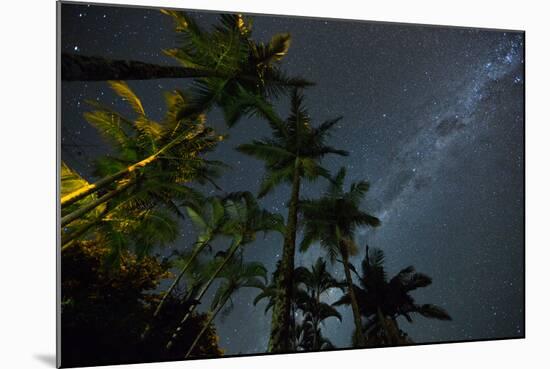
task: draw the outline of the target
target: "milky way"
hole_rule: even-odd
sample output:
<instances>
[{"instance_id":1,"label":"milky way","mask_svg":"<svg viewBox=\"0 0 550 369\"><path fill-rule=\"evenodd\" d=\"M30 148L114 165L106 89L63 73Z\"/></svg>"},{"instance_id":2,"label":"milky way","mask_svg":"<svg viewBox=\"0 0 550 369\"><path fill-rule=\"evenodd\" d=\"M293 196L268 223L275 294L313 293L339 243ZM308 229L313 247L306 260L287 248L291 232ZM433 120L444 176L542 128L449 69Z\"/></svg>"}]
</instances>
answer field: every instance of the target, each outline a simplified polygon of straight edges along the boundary
<instances>
[{"instance_id":1,"label":"milky way","mask_svg":"<svg viewBox=\"0 0 550 369\"><path fill-rule=\"evenodd\" d=\"M330 139L333 146L350 150L349 158L327 158L323 164L333 172L343 165L348 169L348 182L364 179L371 181L372 187L363 206L382 219L382 227L358 233L357 240L362 249L366 242L385 251L390 275L410 264L433 278L433 285L413 295L420 301L437 304L446 308L453 318L453 322L436 322L418 318L412 325L399 321L416 343L524 336L523 288L524 210L523 33L514 32L283 17L254 16L254 37L263 40L278 32L291 32L293 39L291 50L284 62L284 70L316 82L316 86L306 91L306 102L315 123L340 115L345 117ZM161 49L176 45L171 22L156 10L64 5L62 17L62 50L87 55L98 55L167 64L174 62L162 55ZM83 120L82 113L88 109L84 101L90 99L110 104L119 111L126 109L103 82L89 83L71 82L62 85L62 156L69 164L90 178L90 160L108 150L96 133ZM224 191L249 190L256 191L263 172L262 164L233 150L239 144L269 134L266 123L253 119L244 121L228 131L219 112L212 112L208 121L221 132L230 132L230 137L211 157L225 160L234 167L218 181ZM263 314L265 305L252 306L255 291L243 290L234 298L235 308L227 318L217 323L222 345L229 354L265 352L271 316ZM162 91L185 87L187 83L178 80L130 81L150 115L160 116L163 110ZM247 248L246 258L263 262L271 271L281 253L281 236L269 235ZM343 322L328 321L323 330L337 347L348 347L353 324L350 311L342 307ZM265 208L285 214L288 188L283 187L261 201ZM316 197L327 183L303 184L303 196ZM320 255L317 247L307 253L297 255L298 264L308 265ZM173 247L189 246L193 231L185 226L182 237ZM206 25L216 20L212 13L199 13L199 21ZM283 99L275 107L285 116L288 102ZM333 302L340 294L333 290L326 298ZM337 264L331 267L335 275L343 277Z\"/></svg>"}]
</instances>

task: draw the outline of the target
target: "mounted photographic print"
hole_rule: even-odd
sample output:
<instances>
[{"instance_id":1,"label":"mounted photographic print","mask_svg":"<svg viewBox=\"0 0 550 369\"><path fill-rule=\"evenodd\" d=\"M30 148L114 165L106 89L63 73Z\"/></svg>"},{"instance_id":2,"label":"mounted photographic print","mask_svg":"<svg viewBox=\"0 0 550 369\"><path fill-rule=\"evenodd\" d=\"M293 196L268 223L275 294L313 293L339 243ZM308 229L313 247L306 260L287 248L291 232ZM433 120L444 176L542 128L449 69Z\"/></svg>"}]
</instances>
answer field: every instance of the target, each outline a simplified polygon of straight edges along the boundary
<instances>
[{"instance_id":1,"label":"mounted photographic print","mask_svg":"<svg viewBox=\"0 0 550 369\"><path fill-rule=\"evenodd\" d=\"M59 142L58 315L58 366L73 367L168 361L516 338L525 337L524 272L524 32L517 31L190 10L62 2L58 4L58 138Z\"/></svg>"}]
</instances>

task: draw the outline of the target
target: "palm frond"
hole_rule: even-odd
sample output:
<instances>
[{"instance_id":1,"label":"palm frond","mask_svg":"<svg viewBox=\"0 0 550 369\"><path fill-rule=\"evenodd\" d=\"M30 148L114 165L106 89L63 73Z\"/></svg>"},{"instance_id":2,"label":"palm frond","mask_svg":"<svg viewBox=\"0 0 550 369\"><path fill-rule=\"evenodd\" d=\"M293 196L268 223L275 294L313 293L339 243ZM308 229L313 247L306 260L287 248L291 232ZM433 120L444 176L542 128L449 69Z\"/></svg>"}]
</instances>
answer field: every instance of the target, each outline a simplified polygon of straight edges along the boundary
<instances>
[{"instance_id":1,"label":"palm frond","mask_svg":"<svg viewBox=\"0 0 550 369\"><path fill-rule=\"evenodd\" d=\"M414 312L418 313L423 316L429 318L441 320L446 320L448 321L452 320L451 316L443 308L430 304L423 304L425 305L416 306Z\"/></svg>"},{"instance_id":2,"label":"palm frond","mask_svg":"<svg viewBox=\"0 0 550 369\"><path fill-rule=\"evenodd\" d=\"M136 113L140 115L145 116L145 112L140 99L138 98L125 81L108 81L109 85L113 91L129 104Z\"/></svg>"}]
</instances>

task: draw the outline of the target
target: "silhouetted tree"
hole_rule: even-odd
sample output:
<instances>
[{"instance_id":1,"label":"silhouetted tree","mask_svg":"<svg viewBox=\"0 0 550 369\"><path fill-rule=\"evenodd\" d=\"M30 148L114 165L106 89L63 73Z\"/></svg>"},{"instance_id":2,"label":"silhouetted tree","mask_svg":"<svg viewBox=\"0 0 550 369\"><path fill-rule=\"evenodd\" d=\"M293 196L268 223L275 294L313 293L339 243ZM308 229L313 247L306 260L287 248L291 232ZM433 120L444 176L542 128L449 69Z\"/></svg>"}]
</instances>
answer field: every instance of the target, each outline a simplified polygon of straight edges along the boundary
<instances>
[{"instance_id":1,"label":"silhouetted tree","mask_svg":"<svg viewBox=\"0 0 550 369\"><path fill-rule=\"evenodd\" d=\"M357 335L357 342L362 346L365 342L361 329L362 325L360 314L353 288L353 281L350 269L349 257L358 251L354 240L355 232L358 227L377 227L380 223L379 219L360 209L360 205L369 188L368 182L362 181L351 184L348 192L344 191L345 168L342 168L334 178L322 198L314 200L305 200L300 203L300 209L303 216L304 226L304 235L300 247L302 251L307 250L314 242L318 241L320 245L327 253L330 260L334 261L338 255L341 256L345 274Z\"/></svg>"},{"instance_id":2,"label":"silhouetted tree","mask_svg":"<svg viewBox=\"0 0 550 369\"><path fill-rule=\"evenodd\" d=\"M172 78L192 78L191 95L189 103L180 113L180 117L203 113L215 105L221 107L229 125L234 124L242 116L253 112L258 108L265 105L265 99L278 96L290 87L304 87L312 84L302 78L288 78L279 67L280 62L286 55L290 46L291 36L287 33L274 35L268 43L256 42L251 38L252 30L251 22L247 18L237 14L222 14L213 30L207 30L200 26L191 15L185 12L172 10L160 10L171 17L174 21L179 43L176 48L164 50L165 54L176 60L181 66L163 66L136 61L122 60L111 60L103 58L70 54L62 54L62 79L67 81L82 80L114 80Z\"/></svg>"},{"instance_id":3,"label":"silhouetted tree","mask_svg":"<svg viewBox=\"0 0 550 369\"><path fill-rule=\"evenodd\" d=\"M213 282L230 262L239 249L255 241L257 233L262 232L277 231L275 232L284 233L284 222L282 216L272 213L260 208L256 200L252 194L247 192L229 194L224 200L225 218L221 233L232 238L232 242L229 248L223 252L218 253L218 262L212 265L212 271L208 273L209 277L192 297L192 298L200 301L211 286ZM174 332L171 339L166 345L167 349L172 349L174 342L182 331L182 326L191 315L197 305L194 305L186 312Z\"/></svg>"},{"instance_id":4,"label":"silhouetted tree","mask_svg":"<svg viewBox=\"0 0 550 369\"><path fill-rule=\"evenodd\" d=\"M354 285L353 290L357 300L360 314L368 319L362 329L367 337L367 344L372 346L395 345L400 345L412 343L409 337L398 327L397 318L402 315L409 323L413 321L412 316L417 314L430 319L451 320L450 316L443 308L430 304L417 305L410 293L419 288L427 287L432 283L432 279L427 275L416 272L413 265L403 269L388 281L384 265L384 254L382 250L375 248L371 250L366 246L366 255L362 262L362 273L359 277L360 285ZM348 291L335 305L351 304L351 295Z\"/></svg>"}]
</instances>

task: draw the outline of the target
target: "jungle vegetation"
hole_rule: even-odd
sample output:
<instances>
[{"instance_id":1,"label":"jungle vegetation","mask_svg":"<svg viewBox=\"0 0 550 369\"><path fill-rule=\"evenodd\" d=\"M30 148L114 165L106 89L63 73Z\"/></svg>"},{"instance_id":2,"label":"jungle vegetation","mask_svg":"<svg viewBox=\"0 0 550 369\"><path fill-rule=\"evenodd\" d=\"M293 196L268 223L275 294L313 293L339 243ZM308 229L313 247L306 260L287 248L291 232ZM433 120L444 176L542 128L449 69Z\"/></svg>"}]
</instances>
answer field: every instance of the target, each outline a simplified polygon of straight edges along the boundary
<instances>
[{"instance_id":1,"label":"jungle vegetation","mask_svg":"<svg viewBox=\"0 0 550 369\"><path fill-rule=\"evenodd\" d=\"M282 68L291 44L291 34L275 34L267 44L253 40L251 20L240 15L221 15L217 24L208 30L200 26L192 16L180 11L162 10L174 23L179 46L163 52L181 64L177 67L70 54L62 54L62 81L102 81L131 107L132 116L126 116L94 101L83 118L101 134L110 152L93 161L94 174L87 179L63 160L61 167L62 358L65 366L109 364L183 359L190 357L212 357L224 355L214 323L218 317L230 317L236 292L242 289L257 289L257 296L250 304L266 301L265 313L272 323L265 352L319 351L336 348L323 326L327 320L342 321L349 305L354 326L349 346L362 347L411 344L412 340L397 324L400 316L411 323L414 315L442 320L452 319L443 309L431 304L417 304L410 292L430 285L432 279L409 266L388 281L383 263L383 251L367 248L359 274L353 260L359 250L355 235L360 228L370 229L380 226L380 220L364 208L370 185L365 179L345 187L345 168L334 174L322 165L322 159L329 155L345 164L346 149L330 146L330 134L343 117L332 117L320 123L314 122L306 109L307 78L290 76ZM228 127L239 129L236 125L243 117L256 117L271 134L233 148L264 163L265 169L258 193L246 191L226 193L217 186L216 178L230 171L226 163L207 159L209 153L226 140L208 124L211 110L220 109ZM155 79L160 78L185 78L191 80L185 89L165 92L166 108L162 121L153 120L126 80ZM258 236L268 233L281 234L280 260L273 260L277 267L268 279L268 267L245 257L242 250L259 246ZM262 207L261 199L286 182L289 186L286 214L271 213ZM296 265L296 254L318 246L323 256L312 265ZM305 184L318 181L326 184L327 190L316 199L304 198L300 192ZM289 98L290 112L281 118L274 108L274 102ZM184 222L193 226L195 239L180 237ZM331 304L328 295L335 290L341 298ZM340 267L345 277L341 280L331 274ZM214 187L217 193L205 195L204 186ZM226 245L214 253L213 241Z\"/></svg>"}]
</instances>

